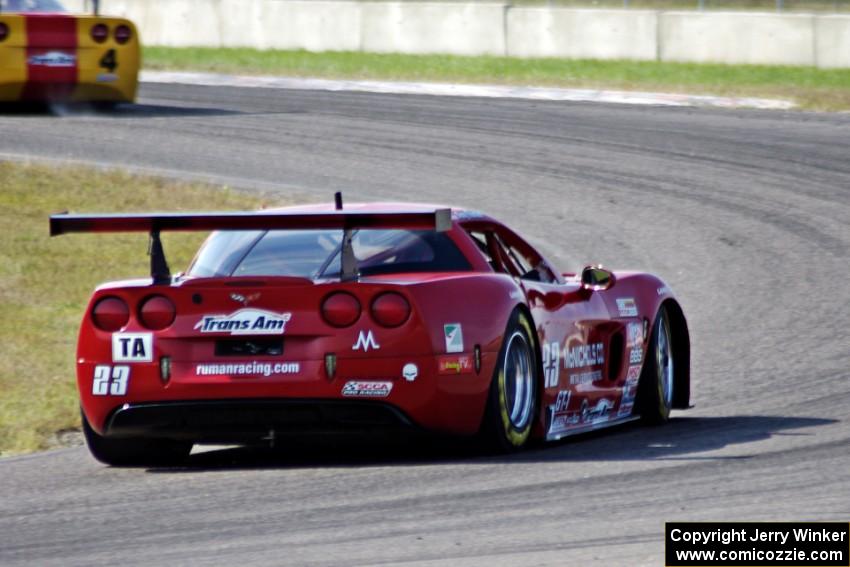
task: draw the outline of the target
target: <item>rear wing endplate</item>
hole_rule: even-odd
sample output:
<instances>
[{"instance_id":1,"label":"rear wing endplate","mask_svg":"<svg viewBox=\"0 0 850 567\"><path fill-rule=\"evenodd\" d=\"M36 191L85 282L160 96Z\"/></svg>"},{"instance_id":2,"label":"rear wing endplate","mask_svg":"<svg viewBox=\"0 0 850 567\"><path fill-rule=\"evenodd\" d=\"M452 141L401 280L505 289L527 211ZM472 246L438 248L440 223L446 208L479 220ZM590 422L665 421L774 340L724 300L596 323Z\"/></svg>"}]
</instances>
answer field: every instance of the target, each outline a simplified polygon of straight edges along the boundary
<instances>
[{"instance_id":1,"label":"rear wing endplate","mask_svg":"<svg viewBox=\"0 0 850 567\"><path fill-rule=\"evenodd\" d=\"M66 212L50 215L50 236L74 233L96 233L149 232L150 238L151 276L156 284L170 283L171 277L160 238L161 231L263 230L339 229L344 231L341 253L341 276L343 280L356 279L357 268L351 242L354 229L394 229L447 231L451 229L451 209L436 209L430 211L379 213L348 211L305 213L267 212L180 213L130 214L70 214Z\"/></svg>"}]
</instances>

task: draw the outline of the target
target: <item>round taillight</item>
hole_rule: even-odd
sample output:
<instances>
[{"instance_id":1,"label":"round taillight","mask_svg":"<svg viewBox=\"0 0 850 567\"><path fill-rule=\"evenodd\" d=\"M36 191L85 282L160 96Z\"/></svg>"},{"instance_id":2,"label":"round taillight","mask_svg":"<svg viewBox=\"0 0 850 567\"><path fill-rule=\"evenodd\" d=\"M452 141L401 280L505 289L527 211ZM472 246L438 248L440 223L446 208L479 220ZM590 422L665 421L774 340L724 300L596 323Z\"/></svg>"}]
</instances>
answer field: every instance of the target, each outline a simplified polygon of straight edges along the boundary
<instances>
[{"instance_id":1,"label":"round taillight","mask_svg":"<svg viewBox=\"0 0 850 567\"><path fill-rule=\"evenodd\" d=\"M109 332L114 332L119 330L125 326L129 320L129 308L126 302L116 297L105 297L97 302L92 310L91 314L94 325L99 329Z\"/></svg>"},{"instance_id":2,"label":"round taillight","mask_svg":"<svg viewBox=\"0 0 850 567\"><path fill-rule=\"evenodd\" d=\"M397 327L403 324L409 317L411 310L409 302L400 294L392 292L386 292L376 297L373 301L371 307L372 315L376 322L385 327Z\"/></svg>"},{"instance_id":3,"label":"round taillight","mask_svg":"<svg viewBox=\"0 0 850 567\"><path fill-rule=\"evenodd\" d=\"M114 36L117 43L121 44L125 44L131 39L132 33L130 27L126 25L122 24L122 25L117 26L114 32Z\"/></svg>"},{"instance_id":4,"label":"round taillight","mask_svg":"<svg viewBox=\"0 0 850 567\"><path fill-rule=\"evenodd\" d=\"M103 43L108 39L109 33L109 29L107 25L102 23L99 23L94 25L91 29L90 33L91 37L95 42L99 43Z\"/></svg>"},{"instance_id":5,"label":"round taillight","mask_svg":"<svg viewBox=\"0 0 850 567\"><path fill-rule=\"evenodd\" d=\"M0 42L4 41L8 36L9 34L9 28L7 24L2 22L0 22Z\"/></svg>"},{"instance_id":6,"label":"round taillight","mask_svg":"<svg viewBox=\"0 0 850 567\"><path fill-rule=\"evenodd\" d=\"M176 312L174 304L167 298L163 296L158 295L150 297L143 301L139 309L139 321L145 327L152 330L161 330L166 328L172 324L175 318Z\"/></svg>"},{"instance_id":7,"label":"round taillight","mask_svg":"<svg viewBox=\"0 0 850 567\"><path fill-rule=\"evenodd\" d=\"M323 319L330 325L336 327L346 327L352 325L359 319L361 312L361 305L357 298L350 294L345 292L337 292L328 296L322 303L321 311Z\"/></svg>"}]
</instances>

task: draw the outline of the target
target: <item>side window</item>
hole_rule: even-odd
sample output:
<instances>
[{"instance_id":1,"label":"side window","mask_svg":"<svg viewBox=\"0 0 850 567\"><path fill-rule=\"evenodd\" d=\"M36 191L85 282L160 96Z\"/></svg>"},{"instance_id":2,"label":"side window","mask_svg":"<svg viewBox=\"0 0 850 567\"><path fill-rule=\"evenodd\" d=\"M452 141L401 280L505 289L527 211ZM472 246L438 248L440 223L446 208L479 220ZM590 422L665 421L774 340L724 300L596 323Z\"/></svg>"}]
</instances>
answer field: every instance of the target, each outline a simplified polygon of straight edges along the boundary
<instances>
[{"instance_id":1,"label":"side window","mask_svg":"<svg viewBox=\"0 0 850 567\"><path fill-rule=\"evenodd\" d=\"M468 232L494 271L511 275L515 277L521 277L520 268L516 267L510 258L508 253L504 245L496 234L492 231L482 231L474 230Z\"/></svg>"},{"instance_id":2,"label":"side window","mask_svg":"<svg viewBox=\"0 0 850 567\"><path fill-rule=\"evenodd\" d=\"M503 236L492 230L468 230L469 234L494 271L507 274L518 278L546 283L557 283L558 279L543 258L528 245L509 233Z\"/></svg>"},{"instance_id":3,"label":"side window","mask_svg":"<svg viewBox=\"0 0 850 567\"><path fill-rule=\"evenodd\" d=\"M516 266L520 272L520 278L525 280L536 281L544 283L556 283L558 280L545 260L529 246L517 239L509 245L503 242L504 247L511 260Z\"/></svg>"},{"instance_id":4,"label":"side window","mask_svg":"<svg viewBox=\"0 0 850 567\"><path fill-rule=\"evenodd\" d=\"M501 271L497 266L490 251L488 243L488 233L481 231L468 231L468 233L490 265L496 272Z\"/></svg>"}]
</instances>

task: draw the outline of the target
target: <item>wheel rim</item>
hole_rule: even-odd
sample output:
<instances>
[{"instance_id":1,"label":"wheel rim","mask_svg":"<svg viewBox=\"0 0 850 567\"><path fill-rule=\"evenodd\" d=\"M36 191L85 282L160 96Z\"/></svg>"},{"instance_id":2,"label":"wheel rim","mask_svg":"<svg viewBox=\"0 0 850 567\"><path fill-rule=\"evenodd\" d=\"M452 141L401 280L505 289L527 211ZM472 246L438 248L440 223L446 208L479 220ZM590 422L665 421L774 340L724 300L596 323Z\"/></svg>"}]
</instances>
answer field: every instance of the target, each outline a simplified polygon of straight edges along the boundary
<instances>
[{"instance_id":1,"label":"wheel rim","mask_svg":"<svg viewBox=\"0 0 850 567\"><path fill-rule=\"evenodd\" d=\"M511 426L520 430L524 428L530 420L534 398L533 380L530 353L527 340L521 332L516 331L509 339L505 354L504 366L505 388L505 402Z\"/></svg>"},{"instance_id":2,"label":"wheel rim","mask_svg":"<svg viewBox=\"0 0 850 567\"><path fill-rule=\"evenodd\" d=\"M673 390L674 366L669 328L665 317L660 317L658 323L658 332L656 342L656 364L663 402L668 409L672 406Z\"/></svg>"}]
</instances>

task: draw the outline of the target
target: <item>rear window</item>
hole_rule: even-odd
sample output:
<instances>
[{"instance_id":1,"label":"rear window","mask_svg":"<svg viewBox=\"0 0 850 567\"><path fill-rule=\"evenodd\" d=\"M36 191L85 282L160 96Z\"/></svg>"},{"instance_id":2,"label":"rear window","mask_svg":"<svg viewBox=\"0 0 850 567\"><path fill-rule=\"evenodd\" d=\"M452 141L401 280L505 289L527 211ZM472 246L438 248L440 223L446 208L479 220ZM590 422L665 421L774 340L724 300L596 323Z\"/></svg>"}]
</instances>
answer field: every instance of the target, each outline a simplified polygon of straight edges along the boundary
<instances>
[{"instance_id":1,"label":"rear window","mask_svg":"<svg viewBox=\"0 0 850 567\"><path fill-rule=\"evenodd\" d=\"M340 270L340 254L342 230L301 230L295 231L224 231L214 233L201 249L187 274L197 277L248 276L293 276L313 279L338 277ZM364 276L413 272L468 271L471 266L446 233L430 231L396 230L359 230L354 233L352 243L360 274Z\"/></svg>"},{"instance_id":2,"label":"rear window","mask_svg":"<svg viewBox=\"0 0 850 567\"><path fill-rule=\"evenodd\" d=\"M43 12L47 13L66 12L64 8L57 0L0 0L0 10L12 12L28 12L32 13Z\"/></svg>"}]
</instances>

